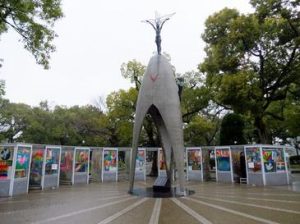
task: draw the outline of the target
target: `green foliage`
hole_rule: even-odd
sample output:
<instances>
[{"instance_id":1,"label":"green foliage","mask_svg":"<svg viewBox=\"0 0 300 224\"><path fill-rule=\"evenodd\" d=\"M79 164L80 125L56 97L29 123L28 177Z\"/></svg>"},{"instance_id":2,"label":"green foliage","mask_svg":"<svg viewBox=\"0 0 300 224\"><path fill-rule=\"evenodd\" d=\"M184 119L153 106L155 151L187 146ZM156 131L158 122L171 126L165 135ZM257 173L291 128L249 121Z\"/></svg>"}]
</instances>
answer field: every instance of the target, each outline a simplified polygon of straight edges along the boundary
<instances>
[{"instance_id":1,"label":"green foliage","mask_svg":"<svg viewBox=\"0 0 300 224\"><path fill-rule=\"evenodd\" d=\"M131 145L132 132L133 126L134 117L136 101L137 101L137 96L138 92L135 88L131 88L127 91L123 90L116 92L111 93L107 98L106 105L107 103L108 112L107 114L109 123L108 124L109 138L109 142L111 146L127 146Z\"/></svg>"},{"instance_id":2,"label":"green foliage","mask_svg":"<svg viewBox=\"0 0 300 224\"><path fill-rule=\"evenodd\" d=\"M181 108L183 119L183 121L189 123L190 120L200 112L200 111L208 106L209 98L209 93L208 93L206 88L204 87L200 87L198 88L184 88L183 90L181 104Z\"/></svg>"},{"instance_id":3,"label":"green foliage","mask_svg":"<svg viewBox=\"0 0 300 224\"><path fill-rule=\"evenodd\" d=\"M0 125L1 129L1 133L4 138L8 140L8 142L13 142L17 140L22 141L22 133L26 130L28 126L27 126L31 112L31 107L25 104L19 103L9 103L7 100L6 102L1 109L1 123Z\"/></svg>"},{"instance_id":4,"label":"green foliage","mask_svg":"<svg viewBox=\"0 0 300 224\"><path fill-rule=\"evenodd\" d=\"M55 21L63 16L61 8L61 0L0 0L0 34L1 34L7 31L9 27L13 28L21 37L25 49L29 51L35 58L37 63L42 65L45 69L49 68L49 64L50 54L56 49L52 42L56 35L53 29Z\"/></svg>"},{"instance_id":5,"label":"green foliage","mask_svg":"<svg viewBox=\"0 0 300 224\"><path fill-rule=\"evenodd\" d=\"M221 124L220 135L220 145L229 145L240 144L238 145L246 144L246 141L244 137L244 131L243 133L245 126L243 119L239 114L231 113L226 115L225 115L223 119Z\"/></svg>"},{"instance_id":6,"label":"green foliage","mask_svg":"<svg viewBox=\"0 0 300 224\"><path fill-rule=\"evenodd\" d=\"M251 14L245 15L240 14L237 10L226 8L208 18L206 22L206 27L203 38L207 45L205 50L207 55L203 63L199 65L199 70L207 75L206 84L212 94L213 98L216 103L236 112L251 117L259 138L259 142L266 143L271 141L270 129L266 122L270 118L278 120L284 120L283 116L276 116L273 111L277 103L285 100L289 91L291 91L292 86L299 86L300 80L299 71L300 73L300 30L299 13L297 13L300 5L300 1L264 0L258 1L252 0L251 3L255 8L255 12Z\"/></svg>"},{"instance_id":7,"label":"green foliage","mask_svg":"<svg viewBox=\"0 0 300 224\"><path fill-rule=\"evenodd\" d=\"M107 122L107 117L102 111L95 107L90 105L80 107L76 106L70 107L72 108L67 108L56 106L54 110L52 115L54 120L53 131L53 138L55 142L59 142L63 145L93 145L98 146L102 145L107 144L107 132L106 128Z\"/></svg>"},{"instance_id":8,"label":"green foliage","mask_svg":"<svg viewBox=\"0 0 300 224\"><path fill-rule=\"evenodd\" d=\"M134 60L128 62L121 65L121 72L122 76L126 79L129 79L131 83L134 83L137 90L138 90L141 83L141 80L145 71L146 66L139 62L134 59Z\"/></svg>"},{"instance_id":9,"label":"green foliage","mask_svg":"<svg viewBox=\"0 0 300 224\"><path fill-rule=\"evenodd\" d=\"M0 80L0 99L3 99L3 97L5 94L5 81L4 80Z\"/></svg>"},{"instance_id":10,"label":"green foliage","mask_svg":"<svg viewBox=\"0 0 300 224\"><path fill-rule=\"evenodd\" d=\"M218 128L218 126L217 128L218 123L211 119L209 119L204 116L197 115L192 118L192 119L187 125L184 130L184 136L185 144L188 146L212 145L216 144L216 141L215 136L217 132Z\"/></svg>"},{"instance_id":11,"label":"green foliage","mask_svg":"<svg viewBox=\"0 0 300 224\"><path fill-rule=\"evenodd\" d=\"M193 145L209 145L216 144L216 134L219 128L219 124L218 115L221 111L218 105L212 103L211 99L212 99L214 94L207 87L205 82L205 78L202 73L191 71L179 76L184 79L184 83L183 88L181 99L181 108L183 121L186 125L185 124L184 134L185 144L192 146Z\"/></svg>"},{"instance_id":12,"label":"green foliage","mask_svg":"<svg viewBox=\"0 0 300 224\"><path fill-rule=\"evenodd\" d=\"M40 107L33 107L23 104L10 103L7 100L0 109L0 128L0 140L6 140L9 142L27 142L39 144L76 145L88 145L99 146L108 145L108 130L107 132L108 121L107 116L102 111L95 107L90 105L80 107L76 106L69 108L58 106L57 105L53 111L48 106L47 101L41 102Z\"/></svg>"},{"instance_id":13,"label":"green foliage","mask_svg":"<svg viewBox=\"0 0 300 224\"><path fill-rule=\"evenodd\" d=\"M3 124L5 119L4 116L3 117L6 108L6 104L9 102L2 97L5 95L5 82L4 80L0 80L0 142L4 140L5 137L4 136L2 132L3 132L3 128L5 128L1 125Z\"/></svg>"},{"instance_id":14,"label":"green foliage","mask_svg":"<svg viewBox=\"0 0 300 224\"><path fill-rule=\"evenodd\" d=\"M289 142L288 138L294 138L300 135L300 129L299 125L300 119L300 102L298 98L290 94L288 94L288 96L286 100L275 103L277 104L272 104L272 105L269 111L271 116L267 116L266 122L270 127L270 133L274 139L276 137L278 138L284 143L285 143ZM275 119L273 118L274 116L279 118ZM282 117L283 119L278 119Z\"/></svg>"}]
</instances>

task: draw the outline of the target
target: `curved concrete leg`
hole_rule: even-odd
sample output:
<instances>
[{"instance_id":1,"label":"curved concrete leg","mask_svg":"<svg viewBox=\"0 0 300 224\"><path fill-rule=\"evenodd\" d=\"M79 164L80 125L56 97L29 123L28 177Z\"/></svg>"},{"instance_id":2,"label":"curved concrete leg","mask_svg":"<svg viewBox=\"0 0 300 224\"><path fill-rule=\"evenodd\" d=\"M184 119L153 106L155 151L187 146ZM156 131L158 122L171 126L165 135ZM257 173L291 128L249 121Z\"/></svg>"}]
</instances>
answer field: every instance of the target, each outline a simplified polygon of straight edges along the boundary
<instances>
[{"instance_id":1,"label":"curved concrete leg","mask_svg":"<svg viewBox=\"0 0 300 224\"><path fill-rule=\"evenodd\" d=\"M184 192L185 181L184 170L184 152L183 135L182 126L181 128L182 123L182 119L180 115L180 111L177 109L172 110L172 108L168 108L169 110L171 109L172 111L172 116L168 116L168 111L164 110L164 108L159 109L161 108L158 107L159 110L168 133L172 147L174 156L175 164L178 171L179 181L179 188L180 192Z\"/></svg>"},{"instance_id":2,"label":"curved concrete leg","mask_svg":"<svg viewBox=\"0 0 300 224\"><path fill-rule=\"evenodd\" d=\"M135 121L133 131L132 152L131 150L131 154L130 167L129 181L130 183L129 192L132 193L134 184L135 169L137 152L138 148L138 143L143 121L148 110L148 108L146 107L141 107L137 106L136 113Z\"/></svg>"}]
</instances>

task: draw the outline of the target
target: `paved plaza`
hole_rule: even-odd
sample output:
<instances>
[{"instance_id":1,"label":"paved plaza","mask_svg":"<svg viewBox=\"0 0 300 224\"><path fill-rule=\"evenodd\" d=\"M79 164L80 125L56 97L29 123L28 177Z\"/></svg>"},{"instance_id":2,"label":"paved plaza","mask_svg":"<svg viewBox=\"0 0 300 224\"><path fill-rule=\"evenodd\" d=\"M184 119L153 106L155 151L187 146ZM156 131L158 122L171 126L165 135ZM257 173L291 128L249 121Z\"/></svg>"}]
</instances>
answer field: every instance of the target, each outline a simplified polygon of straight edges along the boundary
<instances>
[{"instance_id":1,"label":"paved plaza","mask_svg":"<svg viewBox=\"0 0 300 224\"><path fill-rule=\"evenodd\" d=\"M180 198L152 198L132 196L127 193L129 182L124 181L116 183L92 183L88 185L66 186L62 186L58 189L48 190L43 191L37 190L32 191L28 194L9 198L0 198L0 224L25 223L89 223L98 224L111 223L115 224L128 223L132 224L136 223L140 224L145 223L169 223L173 224L180 223L240 223L244 224L257 223L300 223L300 193L296 191L292 191L290 187L262 187L232 184L222 184L211 182L201 183L189 182L188 189L194 190L195 194L189 196ZM137 182L134 188L143 188L150 187L152 182L147 180L147 184L144 182Z\"/></svg>"}]
</instances>

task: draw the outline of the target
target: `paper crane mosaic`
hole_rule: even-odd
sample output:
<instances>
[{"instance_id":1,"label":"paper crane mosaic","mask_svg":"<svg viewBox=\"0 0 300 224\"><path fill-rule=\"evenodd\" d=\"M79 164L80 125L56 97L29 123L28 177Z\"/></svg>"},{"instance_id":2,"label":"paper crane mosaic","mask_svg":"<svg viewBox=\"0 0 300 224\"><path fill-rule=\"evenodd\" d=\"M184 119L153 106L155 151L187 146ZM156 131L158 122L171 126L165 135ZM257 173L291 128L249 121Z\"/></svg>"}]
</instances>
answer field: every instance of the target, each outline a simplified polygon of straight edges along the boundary
<instances>
[{"instance_id":1,"label":"paper crane mosaic","mask_svg":"<svg viewBox=\"0 0 300 224\"><path fill-rule=\"evenodd\" d=\"M139 92L136 109L135 121L133 131L132 152L130 166L130 187L129 192L133 193L135 170L135 164L138 147L138 142L144 118L147 113L151 115L157 127L162 142L163 151L166 163L168 181L171 178L173 159L176 167L178 180L178 186L175 190L180 194L184 194L185 181L184 174L184 153L182 121L182 117L180 107L180 101L178 93L178 87L175 80L174 72L170 63L161 53L161 38L160 33L164 24L173 14L162 16L158 16L156 13L156 18L151 20L145 20L144 22L148 23L153 27L156 32L155 42L157 47L157 53L150 60L145 73L143 79Z\"/></svg>"}]
</instances>

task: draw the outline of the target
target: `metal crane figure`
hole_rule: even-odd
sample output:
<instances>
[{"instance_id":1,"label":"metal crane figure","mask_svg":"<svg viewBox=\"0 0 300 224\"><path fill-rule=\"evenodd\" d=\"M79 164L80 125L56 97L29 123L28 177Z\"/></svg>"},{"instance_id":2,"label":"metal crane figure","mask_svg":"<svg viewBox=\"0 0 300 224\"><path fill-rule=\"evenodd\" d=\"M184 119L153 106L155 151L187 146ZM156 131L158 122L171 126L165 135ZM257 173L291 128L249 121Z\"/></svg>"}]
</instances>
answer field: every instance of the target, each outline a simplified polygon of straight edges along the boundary
<instances>
[{"instance_id":1,"label":"metal crane figure","mask_svg":"<svg viewBox=\"0 0 300 224\"><path fill-rule=\"evenodd\" d=\"M142 22L148 23L152 26L156 33L155 43L156 43L157 48L157 52L160 56L161 52L161 36L160 34L163 27L164 23L170 19L175 13L173 13L162 16L159 15L158 12L155 12L155 19L153 19L143 20Z\"/></svg>"}]
</instances>

